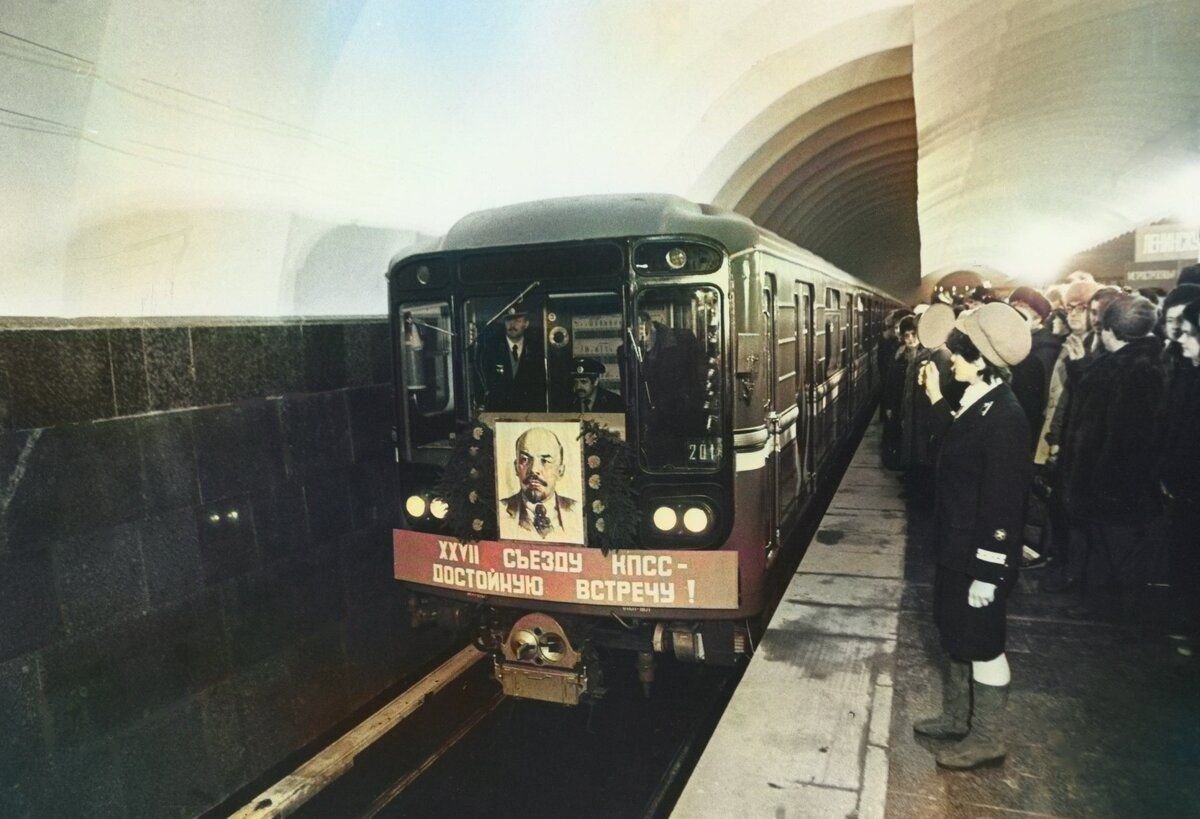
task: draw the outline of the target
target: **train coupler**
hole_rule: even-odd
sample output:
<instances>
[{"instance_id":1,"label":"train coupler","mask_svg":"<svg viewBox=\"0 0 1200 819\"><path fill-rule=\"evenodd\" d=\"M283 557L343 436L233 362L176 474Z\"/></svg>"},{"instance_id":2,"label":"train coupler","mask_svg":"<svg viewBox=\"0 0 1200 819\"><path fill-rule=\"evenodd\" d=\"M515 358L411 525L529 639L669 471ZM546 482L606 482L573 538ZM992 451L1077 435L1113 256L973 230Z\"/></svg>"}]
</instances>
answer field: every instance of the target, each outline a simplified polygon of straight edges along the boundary
<instances>
[{"instance_id":1,"label":"train coupler","mask_svg":"<svg viewBox=\"0 0 1200 819\"><path fill-rule=\"evenodd\" d=\"M514 623L507 636L493 654L495 676L506 695L576 706L585 694L598 693L597 680L589 678L589 666L583 653L572 645L564 630L553 617L539 613L533 613L522 617Z\"/></svg>"}]
</instances>

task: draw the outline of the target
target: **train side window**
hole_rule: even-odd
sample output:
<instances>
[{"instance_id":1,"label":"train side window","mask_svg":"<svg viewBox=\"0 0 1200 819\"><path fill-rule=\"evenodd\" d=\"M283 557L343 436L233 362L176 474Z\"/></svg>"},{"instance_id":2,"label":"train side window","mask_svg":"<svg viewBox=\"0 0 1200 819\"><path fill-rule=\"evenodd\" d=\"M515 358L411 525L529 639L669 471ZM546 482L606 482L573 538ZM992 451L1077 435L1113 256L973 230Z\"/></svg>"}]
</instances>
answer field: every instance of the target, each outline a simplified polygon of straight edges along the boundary
<instances>
[{"instance_id":1,"label":"train side window","mask_svg":"<svg viewBox=\"0 0 1200 819\"><path fill-rule=\"evenodd\" d=\"M400 309L399 355L404 391L409 440L413 446L419 447L444 438L455 409L455 399L451 366L454 338L449 304L445 302L402 305Z\"/></svg>"}]
</instances>

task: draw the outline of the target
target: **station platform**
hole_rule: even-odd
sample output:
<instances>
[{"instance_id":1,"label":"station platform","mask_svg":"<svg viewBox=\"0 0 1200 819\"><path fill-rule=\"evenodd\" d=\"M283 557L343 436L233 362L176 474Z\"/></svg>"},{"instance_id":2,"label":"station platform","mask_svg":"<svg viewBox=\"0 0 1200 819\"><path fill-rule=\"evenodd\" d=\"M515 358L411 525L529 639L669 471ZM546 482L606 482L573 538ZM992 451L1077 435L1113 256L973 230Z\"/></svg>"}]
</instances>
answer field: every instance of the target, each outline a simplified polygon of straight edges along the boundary
<instances>
[{"instance_id":1,"label":"station platform","mask_svg":"<svg viewBox=\"0 0 1200 819\"><path fill-rule=\"evenodd\" d=\"M1148 590L1144 616L1119 623L1090 621L1075 613L1079 600L1038 591L1038 571L1024 572L1009 602L1008 654L1013 675L1009 712L1008 757L1003 765L964 773L938 770L932 754L942 743L915 738L911 722L939 710L942 658L930 613L934 567L930 548L931 512L909 506L899 476L879 467L880 426L873 423L868 429L741 682L676 805L674 817L798 817L1061 816L1065 817L1200 816L1200 663L1177 654L1153 615L1155 590Z\"/></svg>"}]
</instances>

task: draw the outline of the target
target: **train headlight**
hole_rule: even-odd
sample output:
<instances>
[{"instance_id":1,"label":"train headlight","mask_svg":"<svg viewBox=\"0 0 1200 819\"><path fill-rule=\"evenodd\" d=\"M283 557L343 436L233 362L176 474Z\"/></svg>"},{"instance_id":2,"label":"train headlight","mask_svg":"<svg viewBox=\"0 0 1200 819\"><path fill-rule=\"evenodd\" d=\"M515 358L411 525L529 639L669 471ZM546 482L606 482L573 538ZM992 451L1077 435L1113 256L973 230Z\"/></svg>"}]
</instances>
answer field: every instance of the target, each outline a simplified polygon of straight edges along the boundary
<instances>
[{"instance_id":1,"label":"train headlight","mask_svg":"<svg viewBox=\"0 0 1200 819\"><path fill-rule=\"evenodd\" d=\"M433 498L429 504L429 512L436 520L442 520L446 518L449 508L448 504L441 498Z\"/></svg>"},{"instance_id":2,"label":"train headlight","mask_svg":"<svg viewBox=\"0 0 1200 819\"><path fill-rule=\"evenodd\" d=\"M408 515L413 518L417 518L421 517L426 513L427 505L423 496L413 494L409 496L405 502L405 510Z\"/></svg>"},{"instance_id":3,"label":"train headlight","mask_svg":"<svg viewBox=\"0 0 1200 819\"><path fill-rule=\"evenodd\" d=\"M669 532L674 530L678 524L678 515L675 509L666 505L655 508L652 517L652 522L657 529L663 532Z\"/></svg>"},{"instance_id":4,"label":"train headlight","mask_svg":"<svg viewBox=\"0 0 1200 819\"><path fill-rule=\"evenodd\" d=\"M698 507L690 507L684 512L683 519L684 528L689 532L695 534L699 534L708 529L711 522L711 518L709 514L705 509Z\"/></svg>"},{"instance_id":5,"label":"train headlight","mask_svg":"<svg viewBox=\"0 0 1200 819\"><path fill-rule=\"evenodd\" d=\"M687 264L688 258L686 251L680 247L674 247L669 250L666 255L666 261L669 267L674 270L678 270L682 268Z\"/></svg>"}]
</instances>

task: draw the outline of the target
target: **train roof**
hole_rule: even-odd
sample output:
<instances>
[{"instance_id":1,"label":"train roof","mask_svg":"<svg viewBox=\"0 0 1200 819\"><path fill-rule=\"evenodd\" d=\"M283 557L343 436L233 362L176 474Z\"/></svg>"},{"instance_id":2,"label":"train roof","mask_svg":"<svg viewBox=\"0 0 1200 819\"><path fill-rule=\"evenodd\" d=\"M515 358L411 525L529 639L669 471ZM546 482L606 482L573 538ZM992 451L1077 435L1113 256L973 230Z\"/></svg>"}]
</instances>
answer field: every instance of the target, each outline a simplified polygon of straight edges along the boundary
<instances>
[{"instance_id":1,"label":"train roof","mask_svg":"<svg viewBox=\"0 0 1200 819\"><path fill-rule=\"evenodd\" d=\"M731 255L756 246L796 260L847 283L882 293L879 289L859 280L816 255L759 226L743 215L707 204L699 204L671 193L593 195L550 199L514 204L470 213L456 222L438 243L437 250L459 251L483 248L658 235L692 235L708 237L720 242Z\"/></svg>"}]
</instances>

